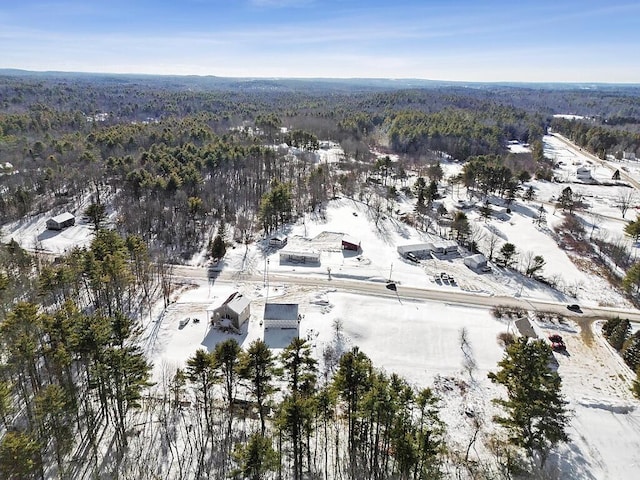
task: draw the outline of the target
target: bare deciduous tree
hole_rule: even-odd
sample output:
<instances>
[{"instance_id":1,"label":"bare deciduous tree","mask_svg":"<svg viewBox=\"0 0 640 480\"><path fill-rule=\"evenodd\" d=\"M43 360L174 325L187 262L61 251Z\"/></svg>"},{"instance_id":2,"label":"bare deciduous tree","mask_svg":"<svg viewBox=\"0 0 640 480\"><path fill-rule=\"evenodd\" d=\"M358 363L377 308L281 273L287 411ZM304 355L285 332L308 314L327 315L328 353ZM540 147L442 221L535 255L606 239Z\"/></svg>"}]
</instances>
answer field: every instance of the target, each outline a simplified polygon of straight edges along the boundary
<instances>
[{"instance_id":1,"label":"bare deciduous tree","mask_svg":"<svg viewBox=\"0 0 640 480\"><path fill-rule=\"evenodd\" d=\"M623 218L625 218L626 213L633 203L635 199L635 194L633 189L628 189L624 190L621 190L616 199L617 205L621 212Z\"/></svg>"}]
</instances>

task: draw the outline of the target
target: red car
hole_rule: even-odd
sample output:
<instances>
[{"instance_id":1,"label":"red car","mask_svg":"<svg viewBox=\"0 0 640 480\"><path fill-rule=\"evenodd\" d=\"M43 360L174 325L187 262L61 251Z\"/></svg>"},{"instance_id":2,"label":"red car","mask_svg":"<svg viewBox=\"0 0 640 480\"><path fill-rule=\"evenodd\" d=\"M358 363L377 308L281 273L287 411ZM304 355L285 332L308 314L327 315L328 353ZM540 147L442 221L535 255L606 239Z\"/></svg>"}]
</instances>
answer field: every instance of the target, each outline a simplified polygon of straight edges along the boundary
<instances>
[{"instance_id":1,"label":"red car","mask_svg":"<svg viewBox=\"0 0 640 480\"><path fill-rule=\"evenodd\" d=\"M548 338L551 343L552 350L557 351L564 351L566 350L566 346L561 336L557 334L551 334Z\"/></svg>"}]
</instances>

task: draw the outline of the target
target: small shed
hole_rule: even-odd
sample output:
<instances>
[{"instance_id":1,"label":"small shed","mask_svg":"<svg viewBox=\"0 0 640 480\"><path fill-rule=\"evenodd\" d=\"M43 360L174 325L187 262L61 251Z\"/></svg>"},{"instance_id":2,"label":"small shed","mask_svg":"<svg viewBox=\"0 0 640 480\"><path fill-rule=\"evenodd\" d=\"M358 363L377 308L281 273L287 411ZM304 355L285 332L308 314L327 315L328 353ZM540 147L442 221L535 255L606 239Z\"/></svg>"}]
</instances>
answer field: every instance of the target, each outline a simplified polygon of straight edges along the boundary
<instances>
[{"instance_id":1,"label":"small shed","mask_svg":"<svg viewBox=\"0 0 640 480\"><path fill-rule=\"evenodd\" d=\"M266 302L264 312L264 328L297 329L301 318L298 312L298 304L289 304L267 303Z\"/></svg>"},{"instance_id":2,"label":"small shed","mask_svg":"<svg viewBox=\"0 0 640 480\"><path fill-rule=\"evenodd\" d=\"M420 258L425 258L430 257L430 254L433 249L433 243L423 243L421 244L416 244L402 245L397 247L397 251L402 257L406 257L410 253Z\"/></svg>"},{"instance_id":3,"label":"small shed","mask_svg":"<svg viewBox=\"0 0 640 480\"><path fill-rule=\"evenodd\" d=\"M277 248L284 247L288 242L288 237L282 234L278 234L270 238L269 243L270 246L279 247Z\"/></svg>"},{"instance_id":4,"label":"small shed","mask_svg":"<svg viewBox=\"0 0 640 480\"><path fill-rule=\"evenodd\" d=\"M487 267L487 260L484 255L479 253L480 254L475 254L464 258L464 264L470 268L475 270L479 270L483 268Z\"/></svg>"},{"instance_id":5,"label":"small shed","mask_svg":"<svg viewBox=\"0 0 640 480\"><path fill-rule=\"evenodd\" d=\"M46 228L50 230L61 230L68 227L75 225L75 216L69 212L65 212L47 220L46 224Z\"/></svg>"},{"instance_id":6,"label":"small shed","mask_svg":"<svg viewBox=\"0 0 640 480\"><path fill-rule=\"evenodd\" d=\"M238 329L250 318L250 306L251 300L238 292L234 292L224 301L222 305L216 307L212 306L207 309L207 315L208 321L212 324L216 324L225 319L230 320L233 326Z\"/></svg>"},{"instance_id":7,"label":"small shed","mask_svg":"<svg viewBox=\"0 0 640 480\"><path fill-rule=\"evenodd\" d=\"M344 250L358 251L361 249L361 245L360 241L352 237L348 236L345 235L342 239L341 245Z\"/></svg>"},{"instance_id":8,"label":"small shed","mask_svg":"<svg viewBox=\"0 0 640 480\"><path fill-rule=\"evenodd\" d=\"M280 263L285 263L289 262L292 263L315 264L320 264L320 252L316 251L298 251L286 250L280 252L279 256L280 260Z\"/></svg>"}]
</instances>

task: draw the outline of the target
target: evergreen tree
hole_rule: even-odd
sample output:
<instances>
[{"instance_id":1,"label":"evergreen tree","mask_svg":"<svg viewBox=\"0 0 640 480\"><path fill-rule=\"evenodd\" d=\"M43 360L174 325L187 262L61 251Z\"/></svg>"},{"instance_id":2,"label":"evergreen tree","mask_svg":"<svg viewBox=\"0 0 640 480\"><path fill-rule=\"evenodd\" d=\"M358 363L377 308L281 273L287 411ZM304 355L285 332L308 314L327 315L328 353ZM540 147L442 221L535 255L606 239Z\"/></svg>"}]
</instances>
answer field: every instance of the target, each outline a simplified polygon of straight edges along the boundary
<instances>
[{"instance_id":1,"label":"evergreen tree","mask_svg":"<svg viewBox=\"0 0 640 480\"><path fill-rule=\"evenodd\" d=\"M567 187L562 190L560 197L559 196L557 205L564 211L568 210L571 214L575 207L575 202L573 193L571 187Z\"/></svg>"},{"instance_id":2,"label":"evergreen tree","mask_svg":"<svg viewBox=\"0 0 640 480\"><path fill-rule=\"evenodd\" d=\"M451 225L451 230L456 232L456 240L465 240L470 233L471 229L468 219L465 213L461 211L457 212Z\"/></svg>"},{"instance_id":3,"label":"evergreen tree","mask_svg":"<svg viewBox=\"0 0 640 480\"><path fill-rule=\"evenodd\" d=\"M0 379L0 418L5 428L7 428L9 424L9 417L14 411L13 407L12 390L11 385L7 380Z\"/></svg>"},{"instance_id":4,"label":"evergreen tree","mask_svg":"<svg viewBox=\"0 0 640 480\"><path fill-rule=\"evenodd\" d=\"M606 321L603 325L602 328L603 336L608 340L610 336L614 330L620 323L623 320L619 317L614 317L616 318L611 318Z\"/></svg>"},{"instance_id":5,"label":"evergreen tree","mask_svg":"<svg viewBox=\"0 0 640 480\"><path fill-rule=\"evenodd\" d=\"M636 371L636 377L633 382L632 385L631 390L634 395L638 398L640 399L640 366Z\"/></svg>"},{"instance_id":6,"label":"evergreen tree","mask_svg":"<svg viewBox=\"0 0 640 480\"><path fill-rule=\"evenodd\" d=\"M223 237L219 234L217 234L211 243L210 254L214 261L217 261L224 257L226 253L226 246Z\"/></svg>"},{"instance_id":7,"label":"evergreen tree","mask_svg":"<svg viewBox=\"0 0 640 480\"><path fill-rule=\"evenodd\" d=\"M637 295L640 290L640 262L637 262L630 267L627 271L622 283L624 289L630 294L635 294Z\"/></svg>"},{"instance_id":8,"label":"evergreen tree","mask_svg":"<svg viewBox=\"0 0 640 480\"><path fill-rule=\"evenodd\" d=\"M433 180L425 190L424 193L426 200L428 208L431 208L434 202L438 197L439 196L437 183Z\"/></svg>"},{"instance_id":9,"label":"evergreen tree","mask_svg":"<svg viewBox=\"0 0 640 480\"><path fill-rule=\"evenodd\" d=\"M609 342L616 350L620 351L623 347L625 342L628 338L631 332L631 327L630 323L628 319L622 319L612 328L611 332L607 338Z\"/></svg>"},{"instance_id":10,"label":"evergreen tree","mask_svg":"<svg viewBox=\"0 0 640 480\"><path fill-rule=\"evenodd\" d=\"M348 447L350 470L350 478L355 480L358 467L357 451L360 444L358 437L358 412L361 399L371 386L372 364L368 356L360 351L358 347L354 347L351 351L344 353L340 359L339 366L333 380L333 386L345 404L348 426Z\"/></svg>"},{"instance_id":11,"label":"evergreen tree","mask_svg":"<svg viewBox=\"0 0 640 480\"><path fill-rule=\"evenodd\" d=\"M35 474L41 471L42 462L40 454L40 446L31 434L18 431L7 431L0 441L0 478L8 480L25 480L31 478L35 478Z\"/></svg>"},{"instance_id":12,"label":"evergreen tree","mask_svg":"<svg viewBox=\"0 0 640 480\"><path fill-rule=\"evenodd\" d=\"M311 356L311 347L307 341L296 337L283 351L280 357L282 365L283 378L287 381L290 393L285 398L282 406L280 418L284 429L290 437L293 451L293 476L294 480L301 480L303 473L303 434L311 435L312 413L312 397L317 379L317 361Z\"/></svg>"},{"instance_id":13,"label":"evergreen tree","mask_svg":"<svg viewBox=\"0 0 640 480\"><path fill-rule=\"evenodd\" d=\"M36 422L40 425L41 442L44 446L49 440L53 441L56 461L59 470L63 471L63 456L70 451L74 443L74 434L72 426L72 416L75 410L68 393L63 390L59 385L51 384L39 391L36 396L35 401Z\"/></svg>"},{"instance_id":14,"label":"evergreen tree","mask_svg":"<svg viewBox=\"0 0 640 480\"><path fill-rule=\"evenodd\" d=\"M239 480L262 480L266 478L268 473L273 471L277 468L278 462L277 454L273 447L270 439L258 433L254 433L249 438L246 444L237 446L233 456L235 461L238 463L238 468L232 472L232 478Z\"/></svg>"},{"instance_id":15,"label":"evergreen tree","mask_svg":"<svg viewBox=\"0 0 640 480\"><path fill-rule=\"evenodd\" d=\"M213 396L212 387L217 381L217 376L214 367L214 356L203 349L198 349L187 361L186 374L187 378L196 388L198 402L202 404L205 420L205 424L208 431L210 431L212 427L211 413Z\"/></svg>"},{"instance_id":16,"label":"evergreen tree","mask_svg":"<svg viewBox=\"0 0 640 480\"><path fill-rule=\"evenodd\" d=\"M631 237L637 242L640 238L640 216L638 216L636 220L628 223L624 228L624 232Z\"/></svg>"},{"instance_id":17,"label":"evergreen tree","mask_svg":"<svg viewBox=\"0 0 640 480\"><path fill-rule=\"evenodd\" d=\"M269 397L274 392L273 377L276 372L275 365L275 357L265 342L261 340L255 340L250 344L249 349L241 354L238 367L238 373L240 377L246 381L248 387L256 401L258 408L261 426L261 433L264 437L266 430L266 408Z\"/></svg>"},{"instance_id":18,"label":"evergreen tree","mask_svg":"<svg viewBox=\"0 0 640 480\"><path fill-rule=\"evenodd\" d=\"M87 208L84 213L89 219L93 226L94 230L98 231L103 227L106 216L106 208L104 204L98 203L91 203Z\"/></svg>"},{"instance_id":19,"label":"evergreen tree","mask_svg":"<svg viewBox=\"0 0 640 480\"><path fill-rule=\"evenodd\" d=\"M507 399L494 399L495 403L503 407L505 411L503 415L497 415L494 420L508 431L510 443L525 450L531 460L537 459L542 469L550 452L557 444L569 441L565 429L568 422L566 403L561 394L561 378L549 365L552 354L550 346L542 341L531 341L523 337L507 347L505 357L498 363L500 370L495 373L489 373L488 377L493 382L503 385L507 391Z\"/></svg>"},{"instance_id":20,"label":"evergreen tree","mask_svg":"<svg viewBox=\"0 0 640 480\"><path fill-rule=\"evenodd\" d=\"M237 372L241 350L241 347L235 339L231 338L217 344L212 354L213 367L222 382L228 410L227 431L227 441L231 438L234 415L235 394L237 386Z\"/></svg>"},{"instance_id":21,"label":"evergreen tree","mask_svg":"<svg viewBox=\"0 0 640 480\"><path fill-rule=\"evenodd\" d=\"M508 267L514 262L514 258L516 254L516 248L514 244L510 243L505 243L501 248L499 252L501 256L501 262L503 266Z\"/></svg>"},{"instance_id":22,"label":"evergreen tree","mask_svg":"<svg viewBox=\"0 0 640 480\"><path fill-rule=\"evenodd\" d=\"M640 331L636 331L625 343L622 352L622 356L626 364L630 367L633 372L637 371L640 366Z\"/></svg>"}]
</instances>

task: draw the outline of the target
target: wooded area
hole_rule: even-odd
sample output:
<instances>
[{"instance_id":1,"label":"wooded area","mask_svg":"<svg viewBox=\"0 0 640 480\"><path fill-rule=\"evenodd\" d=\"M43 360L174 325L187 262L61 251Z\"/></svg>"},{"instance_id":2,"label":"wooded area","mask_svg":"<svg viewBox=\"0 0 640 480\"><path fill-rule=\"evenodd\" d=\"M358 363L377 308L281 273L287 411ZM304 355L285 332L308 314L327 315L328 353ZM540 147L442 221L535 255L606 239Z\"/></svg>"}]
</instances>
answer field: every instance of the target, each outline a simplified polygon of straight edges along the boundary
<instances>
[{"instance_id":1,"label":"wooded area","mask_svg":"<svg viewBox=\"0 0 640 480\"><path fill-rule=\"evenodd\" d=\"M541 138L550 126L600 156L620 151L640 153L640 103L636 87L587 91L491 85L470 89L454 85L405 90L349 82L200 80L196 79L0 74L0 223L5 223L78 204L96 232L90 247L71 251L56 259L24 251L14 240L0 247L0 418L3 424L0 445L0 472L4 478L85 477L158 478L171 471L179 478L263 478L268 473L276 478L423 479L446 477L463 468L502 479L531 461L543 465L550 448L566 439L559 379L547 372L547 345L512 345L493 380L515 393L512 365L531 361L529 389L549 392L528 421L556 420L547 430L531 432L519 417L527 402L511 396L498 423L516 432L516 442L497 444L495 454L504 472L466 463L469 453L448 452L436 394L429 388L416 388L399 376L379 370L357 347L336 359L327 351L328 370L319 372L304 340L294 340L277 359L264 343L255 342L246 352L230 341L190 358L187 368L168 380L160 398L147 395L151 364L139 339L139 320L158 299L169 302L171 268L207 247L215 259L225 254L221 231L240 243L272 231L338 195L363 199L373 190L384 196L395 194L386 179L406 177L405 168L416 165L424 174L409 191L419 199L417 210L423 224L446 214L430 211L443 175L438 160L450 157L465 163L462 176L453 180L485 197L490 193L512 200L526 179L549 177L549 162L542 154ZM321 139L337 142L346 154L334 168L314 161ZM451 219L448 225L459 240L472 242L464 213ZM577 111L601 116L583 120L551 119L555 111ZM532 144L531 154L513 155L506 150L509 139ZM184 416L185 390L196 396L195 416ZM625 333L629 355L637 366L636 338ZM398 163L372 156L371 149L400 156ZM240 386L250 392L250 402L240 402L235 395ZM507 266L514 251L500 253ZM524 448L521 458L511 448Z\"/></svg>"}]
</instances>

